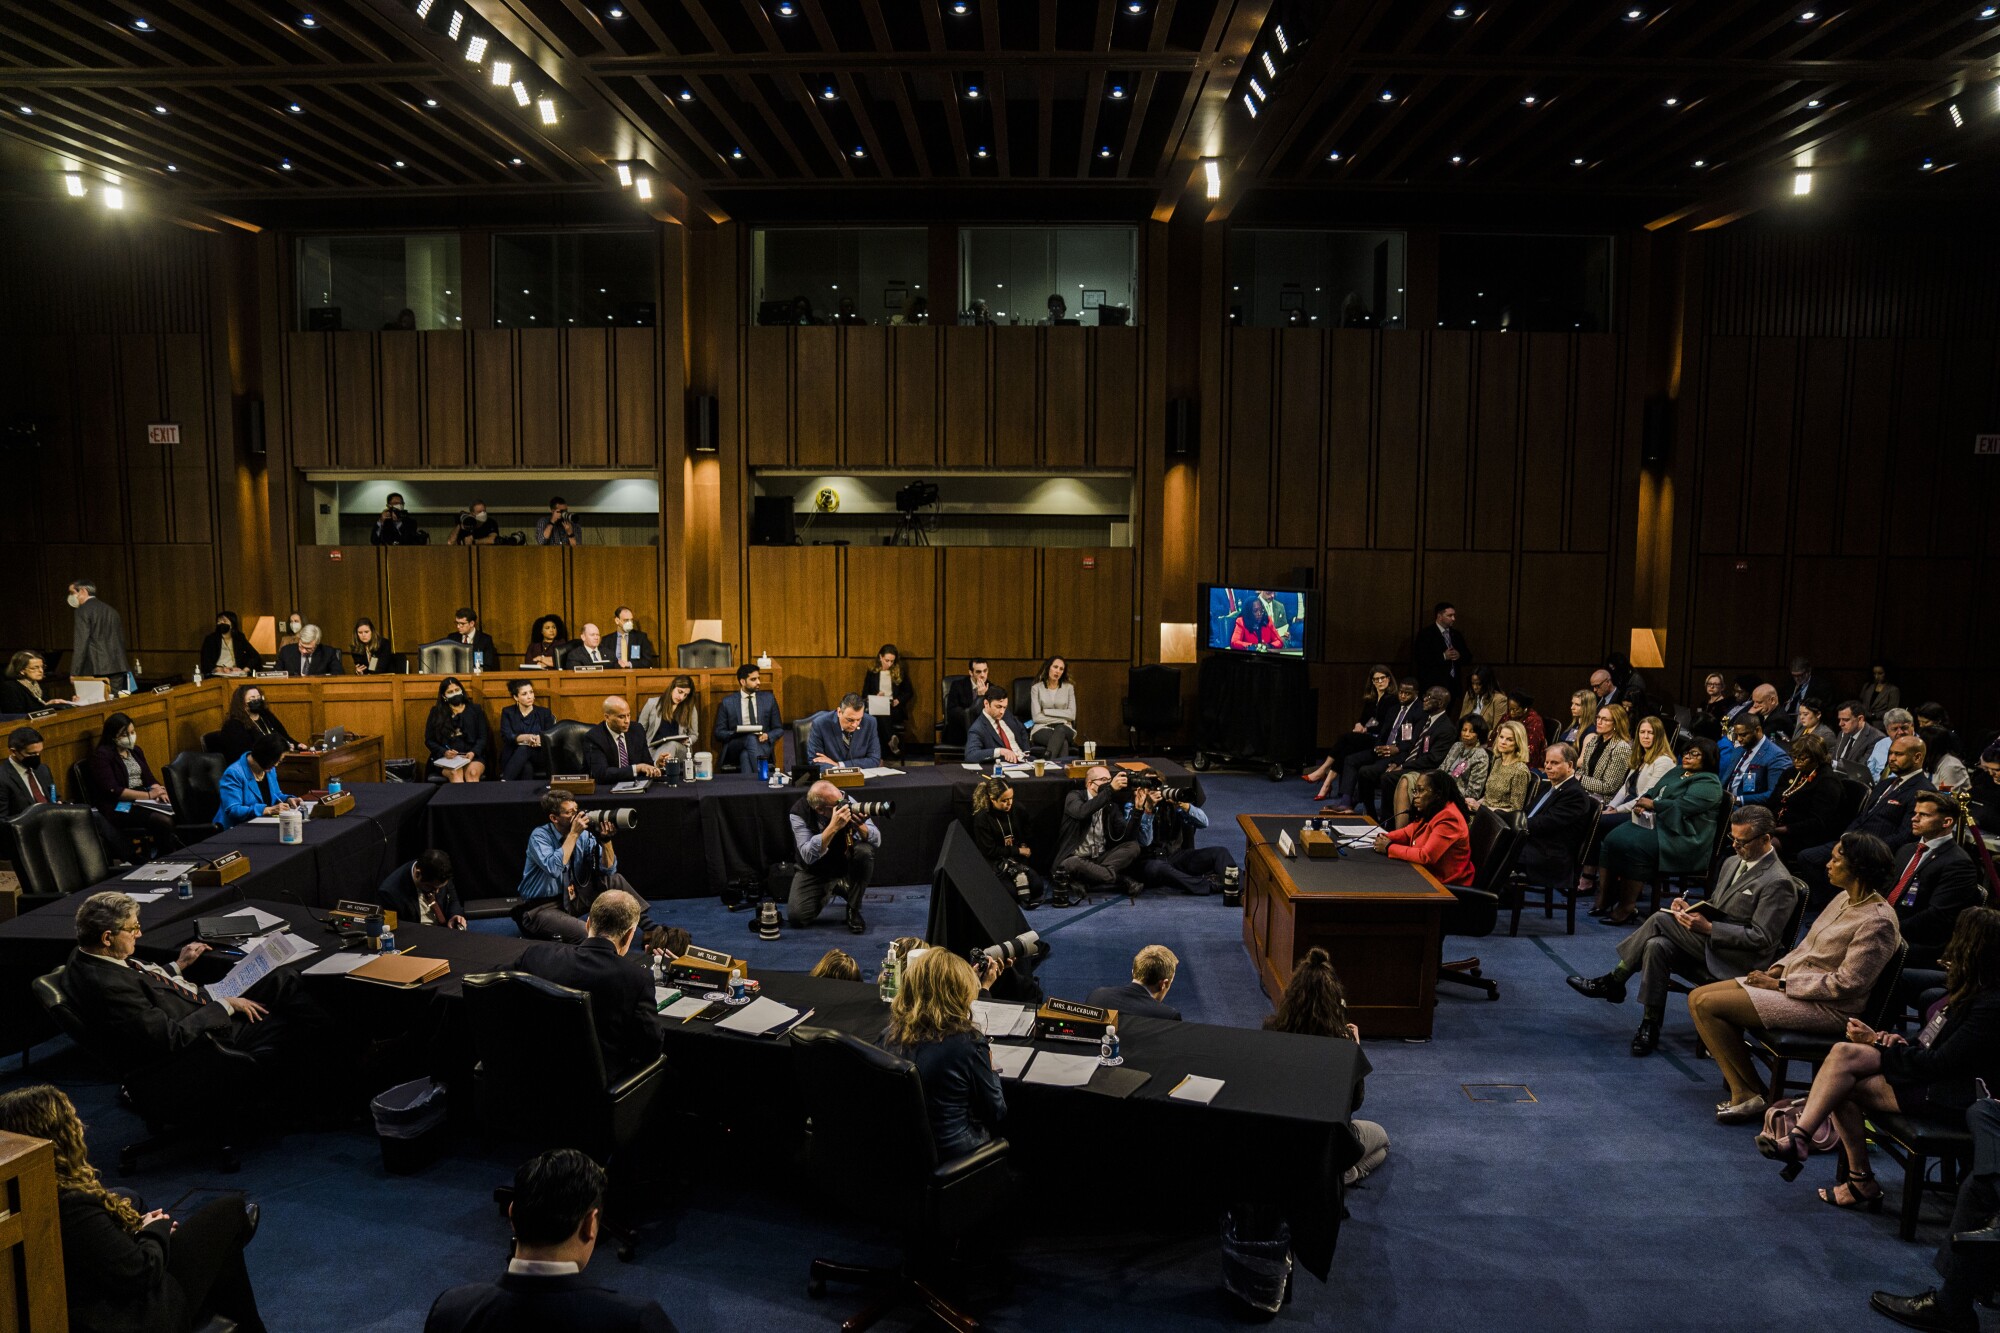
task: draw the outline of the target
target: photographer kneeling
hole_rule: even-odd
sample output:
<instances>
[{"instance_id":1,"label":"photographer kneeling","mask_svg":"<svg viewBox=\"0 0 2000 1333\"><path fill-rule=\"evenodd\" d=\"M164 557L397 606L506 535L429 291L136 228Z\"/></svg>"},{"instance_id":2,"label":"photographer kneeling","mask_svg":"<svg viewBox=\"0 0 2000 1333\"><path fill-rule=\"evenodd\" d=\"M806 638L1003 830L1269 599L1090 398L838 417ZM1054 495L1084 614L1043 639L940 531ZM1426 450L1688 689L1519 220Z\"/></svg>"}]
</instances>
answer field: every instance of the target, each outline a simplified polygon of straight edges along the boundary
<instances>
[{"instance_id":1,"label":"photographer kneeling","mask_svg":"<svg viewBox=\"0 0 2000 1333\"><path fill-rule=\"evenodd\" d=\"M597 895L614 889L633 895L644 913L649 906L619 871L613 839L617 826L609 816L592 822L570 793L550 790L540 800L546 821L530 835L515 917L524 937L578 944L587 936L584 919Z\"/></svg>"},{"instance_id":2,"label":"photographer kneeling","mask_svg":"<svg viewBox=\"0 0 2000 1333\"><path fill-rule=\"evenodd\" d=\"M818 780L790 810L790 825L798 852L799 868L792 882L787 903L787 918L793 927L809 926L818 918L830 894L838 893L846 899L845 925L857 935L867 930L859 909L873 870L876 849L881 843L880 832L861 810L830 782Z\"/></svg>"},{"instance_id":3,"label":"photographer kneeling","mask_svg":"<svg viewBox=\"0 0 2000 1333\"><path fill-rule=\"evenodd\" d=\"M1146 887L1171 887L1190 894L1206 895L1216 890L1227 871L1239 865L1231 851L1221 846L1194 846L1195 832L1210 827L1205 810L1173 792L1157 772L1149 770L1135 780L1135 786L1154 794L1152 837L1144 846L1132 874Z\"/></svg>"},{"instance_id":4,"label":"photographer kneeling","mask_svg":"<svg viewBox=\"0 0 2000 1333\"><path fill-rule=\"evenodd\" d=\"M1114 776L1106 765L1096 764L1088 770L1083 789L1070 792L1065 799L1060 840L1054 863L1058 889L1057 907L1070 905L1070 886L1079 881L1107 890L1118 886L1121 880L1130 880L1128 873L1151 836L1155 792L1133 788L1130 773L1122 768ZM1124 891L1135 896L1141 886L1131 880Z\"/></svg>"},{"instance_id":5,"label":"photographer kneeling","mask_svg":"<svg viewBox=\"0 0 2000 1333\"><path fill-rule=\"evenodd\" d=\"M1032 849L1017 835L1013 814L1015 798L1013 786L1003 777L991 777L981 781L974 790L972 831L978 851L1024 909L1032 909L1041 905L1048 888L1048 880L1028 864Z\"/></svg>"}]
</instances>

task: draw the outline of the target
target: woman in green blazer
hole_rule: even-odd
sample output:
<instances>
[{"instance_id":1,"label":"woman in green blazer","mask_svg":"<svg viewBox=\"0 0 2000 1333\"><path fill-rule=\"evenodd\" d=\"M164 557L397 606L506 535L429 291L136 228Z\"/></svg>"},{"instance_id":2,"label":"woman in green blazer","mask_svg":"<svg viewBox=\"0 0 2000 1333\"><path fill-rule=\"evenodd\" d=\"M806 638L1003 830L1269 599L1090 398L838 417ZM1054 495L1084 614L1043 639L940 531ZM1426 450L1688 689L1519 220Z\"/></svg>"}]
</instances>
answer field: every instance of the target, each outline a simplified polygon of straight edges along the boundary
<instances>
[{"instance_id":1,"label":"woman in green blazer","mask_svg":"<svg viewBox=\"0 0 2000 1333\"><path fill-rule=\"evenodd\" d=\"M1706 869L1714 851L1717 829L1726 798L1717 773L1717 746L1707 738L1693 738L1682 751L1680 768L1665 774L1633 808L1652 815L1649 827L1636 818L1612 830L1601 847L1600 862L1605 878L1619 882L1619 897L1615 911L1604 918L1609 924L1630 924L1640 892L1657 873L1691 873Z\"/></svg>"}]
</instances>

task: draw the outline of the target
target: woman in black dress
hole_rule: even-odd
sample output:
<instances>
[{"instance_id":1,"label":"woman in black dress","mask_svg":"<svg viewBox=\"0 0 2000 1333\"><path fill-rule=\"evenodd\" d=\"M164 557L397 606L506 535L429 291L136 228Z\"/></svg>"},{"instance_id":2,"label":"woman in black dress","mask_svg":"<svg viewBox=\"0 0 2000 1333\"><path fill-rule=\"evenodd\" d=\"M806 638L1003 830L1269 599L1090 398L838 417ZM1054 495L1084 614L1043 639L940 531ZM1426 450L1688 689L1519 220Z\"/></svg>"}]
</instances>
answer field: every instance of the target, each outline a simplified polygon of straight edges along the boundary
<instances>
[{"instance_id":1,"label":"woman in black dress","mask_svg":"<svg viewBox=\"0 0 2000 1333\"><path fill-rule=\"evenodd\" d=\"M268 736L278 739L287 751L298 748L279 717L270 710L260 687L255 684L247 683L238 686L234 692L228 713L220 732L222 752L226 760L232 763L246 753L260 736Z\"/></svg>"},{"instance_id":2,"label":"woman in black dress","mask_svg":"<svg viewBox=\"0 0 2000 1333\"><path fill-rule=\"evenodd\" d=\"M434 767L443 761L467 760L439 770L447 782L480 782L485 770L484 759L489 747L490 730L482 711L471 706L467 692L458 678L447 676L439 686L438 700L427 718L424 741Z\"/></svg>"}]
</instances>

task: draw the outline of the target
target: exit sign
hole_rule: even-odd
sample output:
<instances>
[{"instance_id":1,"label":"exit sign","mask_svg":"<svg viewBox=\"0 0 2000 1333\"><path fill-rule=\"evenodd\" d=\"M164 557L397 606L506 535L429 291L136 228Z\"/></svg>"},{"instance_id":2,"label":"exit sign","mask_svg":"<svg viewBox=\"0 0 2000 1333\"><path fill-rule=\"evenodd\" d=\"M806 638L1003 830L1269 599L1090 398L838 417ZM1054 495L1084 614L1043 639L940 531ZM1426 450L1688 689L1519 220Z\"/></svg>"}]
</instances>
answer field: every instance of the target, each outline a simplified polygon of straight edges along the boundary
<instances>
[{"instance_id":1,"label":"exit sign","mask_svg":"<svg viewBox=\"0 0 2000 1333\"><path fill-rule=\"evenodd\" d=\"M1975 436L1975 455L1985 455L2000 456L2000 434L1981 434Z\"/></svg>"},{"instance_id":2,"label":"exit sign","mask_svg":"<svg viewBox=\"0 0 2000 1333\"><path fill-rule=\"evenodd\" d=\"M147 442L152 445L179 445L181 441L181 428L179 423L152 423L147 426Z\"/></svg>"}]
</instances>

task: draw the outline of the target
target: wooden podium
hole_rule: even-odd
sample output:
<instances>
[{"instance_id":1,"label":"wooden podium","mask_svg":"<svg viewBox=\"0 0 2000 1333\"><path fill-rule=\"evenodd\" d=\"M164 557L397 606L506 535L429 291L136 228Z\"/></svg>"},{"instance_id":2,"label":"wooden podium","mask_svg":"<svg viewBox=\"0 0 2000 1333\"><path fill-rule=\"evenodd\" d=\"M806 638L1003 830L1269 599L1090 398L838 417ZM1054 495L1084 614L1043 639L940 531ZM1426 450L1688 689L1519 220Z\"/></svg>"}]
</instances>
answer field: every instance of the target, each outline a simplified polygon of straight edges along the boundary
<instances>
[{"instance_id":1,"label":"wooden podium","mask_svg":"<svg viewBox=\"0 0 2000 1333\"><path fill-rule=\"evenodd\" d=\"M336 776L346 782L379 783L383 781L383 741L380 735L351 738L330 749L289 753L280 758L278 769L281 788L289 792L324 790Z\"/></svg>"}]
</instances>

